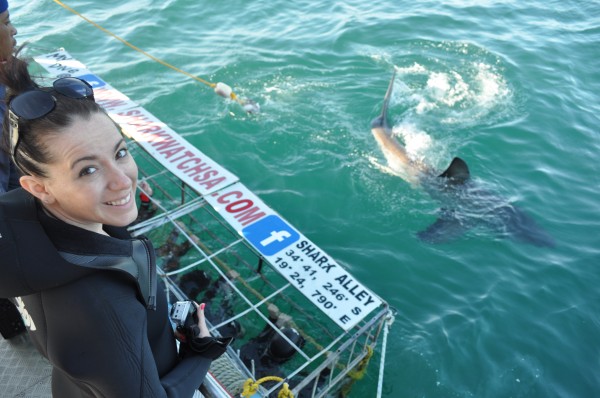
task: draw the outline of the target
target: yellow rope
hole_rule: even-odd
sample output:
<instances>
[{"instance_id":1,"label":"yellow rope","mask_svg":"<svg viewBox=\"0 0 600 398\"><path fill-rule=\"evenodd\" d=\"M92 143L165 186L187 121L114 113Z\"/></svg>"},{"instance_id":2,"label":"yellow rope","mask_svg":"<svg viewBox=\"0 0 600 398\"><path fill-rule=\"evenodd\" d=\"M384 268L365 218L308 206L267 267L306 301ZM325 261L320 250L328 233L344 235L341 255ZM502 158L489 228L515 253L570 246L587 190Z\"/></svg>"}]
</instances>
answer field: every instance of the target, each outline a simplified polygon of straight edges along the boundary
<instances>
[{"instance_id":1,"label":"yellow rope","mask_svg":"<svg viewBox=\"0 0 600 398\"><path fill-rule=\"evenodd\" d=\"M367 353L363 359L359 362L355 368L348 372L348 376L354 380L359 380L363 378L365 374L370 360L373 355L373 349L371 346L367 346Z\"/></svg>"},{"instance_id":2,"label":"yellow rope","mask_svg":"<svg viewBox=\"0 0 600 398\"><path fill-rule=\"evenodd\" d=\"M349 378L341 387L339 394L340 397L345 398L348 396L353 386L356 381L362 379L366 373L367 368L370 360L373 355L374 351L371 346L367 346L367 352L363 359L358 363L354 369L350 370L347 374Z\"/></svg>"},{"instance_id":3,"label":"yellow rope","mask_svg":"<svg viewBox=\"0 0 600 398\"><path fill-rule=\"evenodd\" d=\"M136 51L155 61L156 62L187 76L214 89L217 85L215 83L209 82L199 77L185 71L173 65L150 54L117 35L93 21L83 15L71 7L59 0L53 0L53 1L67 10L78 16L90 24L121 42ZM244 104L233 91L229 94L231 99L243 105Z\"/></svg>"},{"instance_id":4,"label":"yellow rope","mask_svg":"<svg viewBox=\"0 0 600 398\"><path fill-rule=\"evenodd\" d=\"M245 398L250 397L258 391L260 384L269 381L281 382L285 380L281 377L273 376L268 376L260 379L255 382L251 379L246 380L244 384L243 389L241 396ZM278 392L277 398L294 398L294 396L290 389L288 383L283 383L283 388Z\"/></svg>"}]
</instances>

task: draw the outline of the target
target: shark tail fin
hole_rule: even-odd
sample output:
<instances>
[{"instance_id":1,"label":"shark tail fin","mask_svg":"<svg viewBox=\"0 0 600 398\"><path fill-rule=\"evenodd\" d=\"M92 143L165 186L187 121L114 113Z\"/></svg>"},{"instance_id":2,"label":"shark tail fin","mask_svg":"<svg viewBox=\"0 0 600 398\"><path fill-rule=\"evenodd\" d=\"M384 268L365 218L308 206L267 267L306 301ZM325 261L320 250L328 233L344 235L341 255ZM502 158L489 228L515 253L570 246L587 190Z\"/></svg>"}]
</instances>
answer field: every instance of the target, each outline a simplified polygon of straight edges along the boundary
<instances>
[{"instance_id":1,"label":"shark tail fin","mask_svg":"<svg viewBox=\"0 0 600 398\"><path fill-rule=\"evenodd\" d=\"M452 183L457 184L463 184L470 178L470 174L469 169L465 161L458 157L455 157L452 161L449 167L441 174L438 176L441 177L448 178Z\"/></svg>"},{"instance_id":2,"label":"shark tail fin","mask_svg":"<svg viewBox=\"0 0 600 398\"><path fill-rule=\"evenodd\" d=\"M377 117L370 123L372 128L382 127L386 128L388 127L387 114L388 109L391 96L393 89L394 82L396 73L396 69L394 68L393 74L387 89L385 96L381 114Z\"/></svg>"}]
</instances>

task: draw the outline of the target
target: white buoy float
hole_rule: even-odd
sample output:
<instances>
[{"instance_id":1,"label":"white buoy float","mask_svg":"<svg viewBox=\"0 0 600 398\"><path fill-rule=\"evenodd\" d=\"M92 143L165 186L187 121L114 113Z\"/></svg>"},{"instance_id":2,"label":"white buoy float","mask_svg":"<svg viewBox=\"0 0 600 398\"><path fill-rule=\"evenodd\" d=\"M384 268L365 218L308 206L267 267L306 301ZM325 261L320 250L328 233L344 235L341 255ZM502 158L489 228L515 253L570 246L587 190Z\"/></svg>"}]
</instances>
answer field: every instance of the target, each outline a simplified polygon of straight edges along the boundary
<instances>
[{"instance_id":1,"label":"white buoy float","mask_svg":"<svg viewBox=\"0 0 600 398\"><path fill-rule=\"evenodd\" d=\"M228 85L222 82L219 82L214 85L214 92L218 95L222 97L231 99L237 101L247 113L260 113L260 105L256 102L250 99L245 98L240 100L233 92L232 88Z\"/></svg>"},{"instance_id":2,"label":"white buoy float","mask_svg":"<svg viewBox=\"0 0 600 398\"><path fill-rule=\"evenodd\" d=\"M228 85L224 83L220 82L217 82L214 88L214 92L220 96L224 97L225 98L231 98L231 95L233 91L231 87Z\"/></svg>"}]
</instances>

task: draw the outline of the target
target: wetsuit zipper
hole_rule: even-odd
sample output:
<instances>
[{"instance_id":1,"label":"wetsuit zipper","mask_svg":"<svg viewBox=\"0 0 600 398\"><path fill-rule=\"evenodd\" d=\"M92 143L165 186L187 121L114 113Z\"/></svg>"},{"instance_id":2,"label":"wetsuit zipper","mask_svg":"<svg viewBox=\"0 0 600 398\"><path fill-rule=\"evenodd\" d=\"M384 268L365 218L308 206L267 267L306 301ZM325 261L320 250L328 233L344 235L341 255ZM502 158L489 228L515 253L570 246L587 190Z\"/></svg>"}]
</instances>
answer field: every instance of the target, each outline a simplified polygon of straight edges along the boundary
<instances>
[{"instance_id":1,"label":"wetsuit zipper","mask_svg":"<svg viewBox=\"0 0 600 398\"><path fill-rule=\"evenodd\" d=\"M149 243L149 239L145 237L141 237L140 240L144 246L148 260L147 262L148 266L148 276L149 294L147 302L147 308L152 310L156 310L156 292L154 291L155 287L153 284L153 276L156 272L154 258L151 251L152 250Z\"/></svg>"}]
</instances>

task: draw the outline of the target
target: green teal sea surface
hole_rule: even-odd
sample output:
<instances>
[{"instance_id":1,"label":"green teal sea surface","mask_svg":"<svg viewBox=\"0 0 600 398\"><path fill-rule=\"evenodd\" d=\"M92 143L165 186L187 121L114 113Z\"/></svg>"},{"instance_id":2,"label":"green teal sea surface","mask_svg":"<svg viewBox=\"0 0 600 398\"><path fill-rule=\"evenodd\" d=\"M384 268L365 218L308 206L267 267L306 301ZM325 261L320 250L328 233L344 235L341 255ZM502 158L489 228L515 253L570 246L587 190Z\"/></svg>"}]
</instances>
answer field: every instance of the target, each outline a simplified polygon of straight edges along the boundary
<instances>
[{"instance_id":1,"label":"green teal sea surface","mask_svg":"<svg viewBox=\"0 0 600 398\"><path fill-rule=\"evenodd\" d=\"M145 51L205 80L228 83L240 97L250 97L261 105L261 114L248 115L235 103L216 96L209 88L136 52L50 0L11 1L12 19L19 31L18 41L30 41L28 55L63 47L102 78L139 103L241 179L243 183L398 311L389 336L382 396L388 397L600 397L600 2L582 0L476 1L334 0L260 1L152 0L118 1L66 0L66 4ZM434 222L444 203L392 173L370 131L370 121L379 114L386 89L394 69L398 71L390 106L390 120L398 140L406 145L411 156L442 172L455 155L467 161L474 180L504 203L521 209L554 239L555 247L540 247L513 239L509 232L489 227L488 213L470 214L470 220L481 221L445 244L426 243L416 235ZM376 393L379 352L364 380L354 386L350 397L373 397Z\"/></svg>"}]
</instances>

